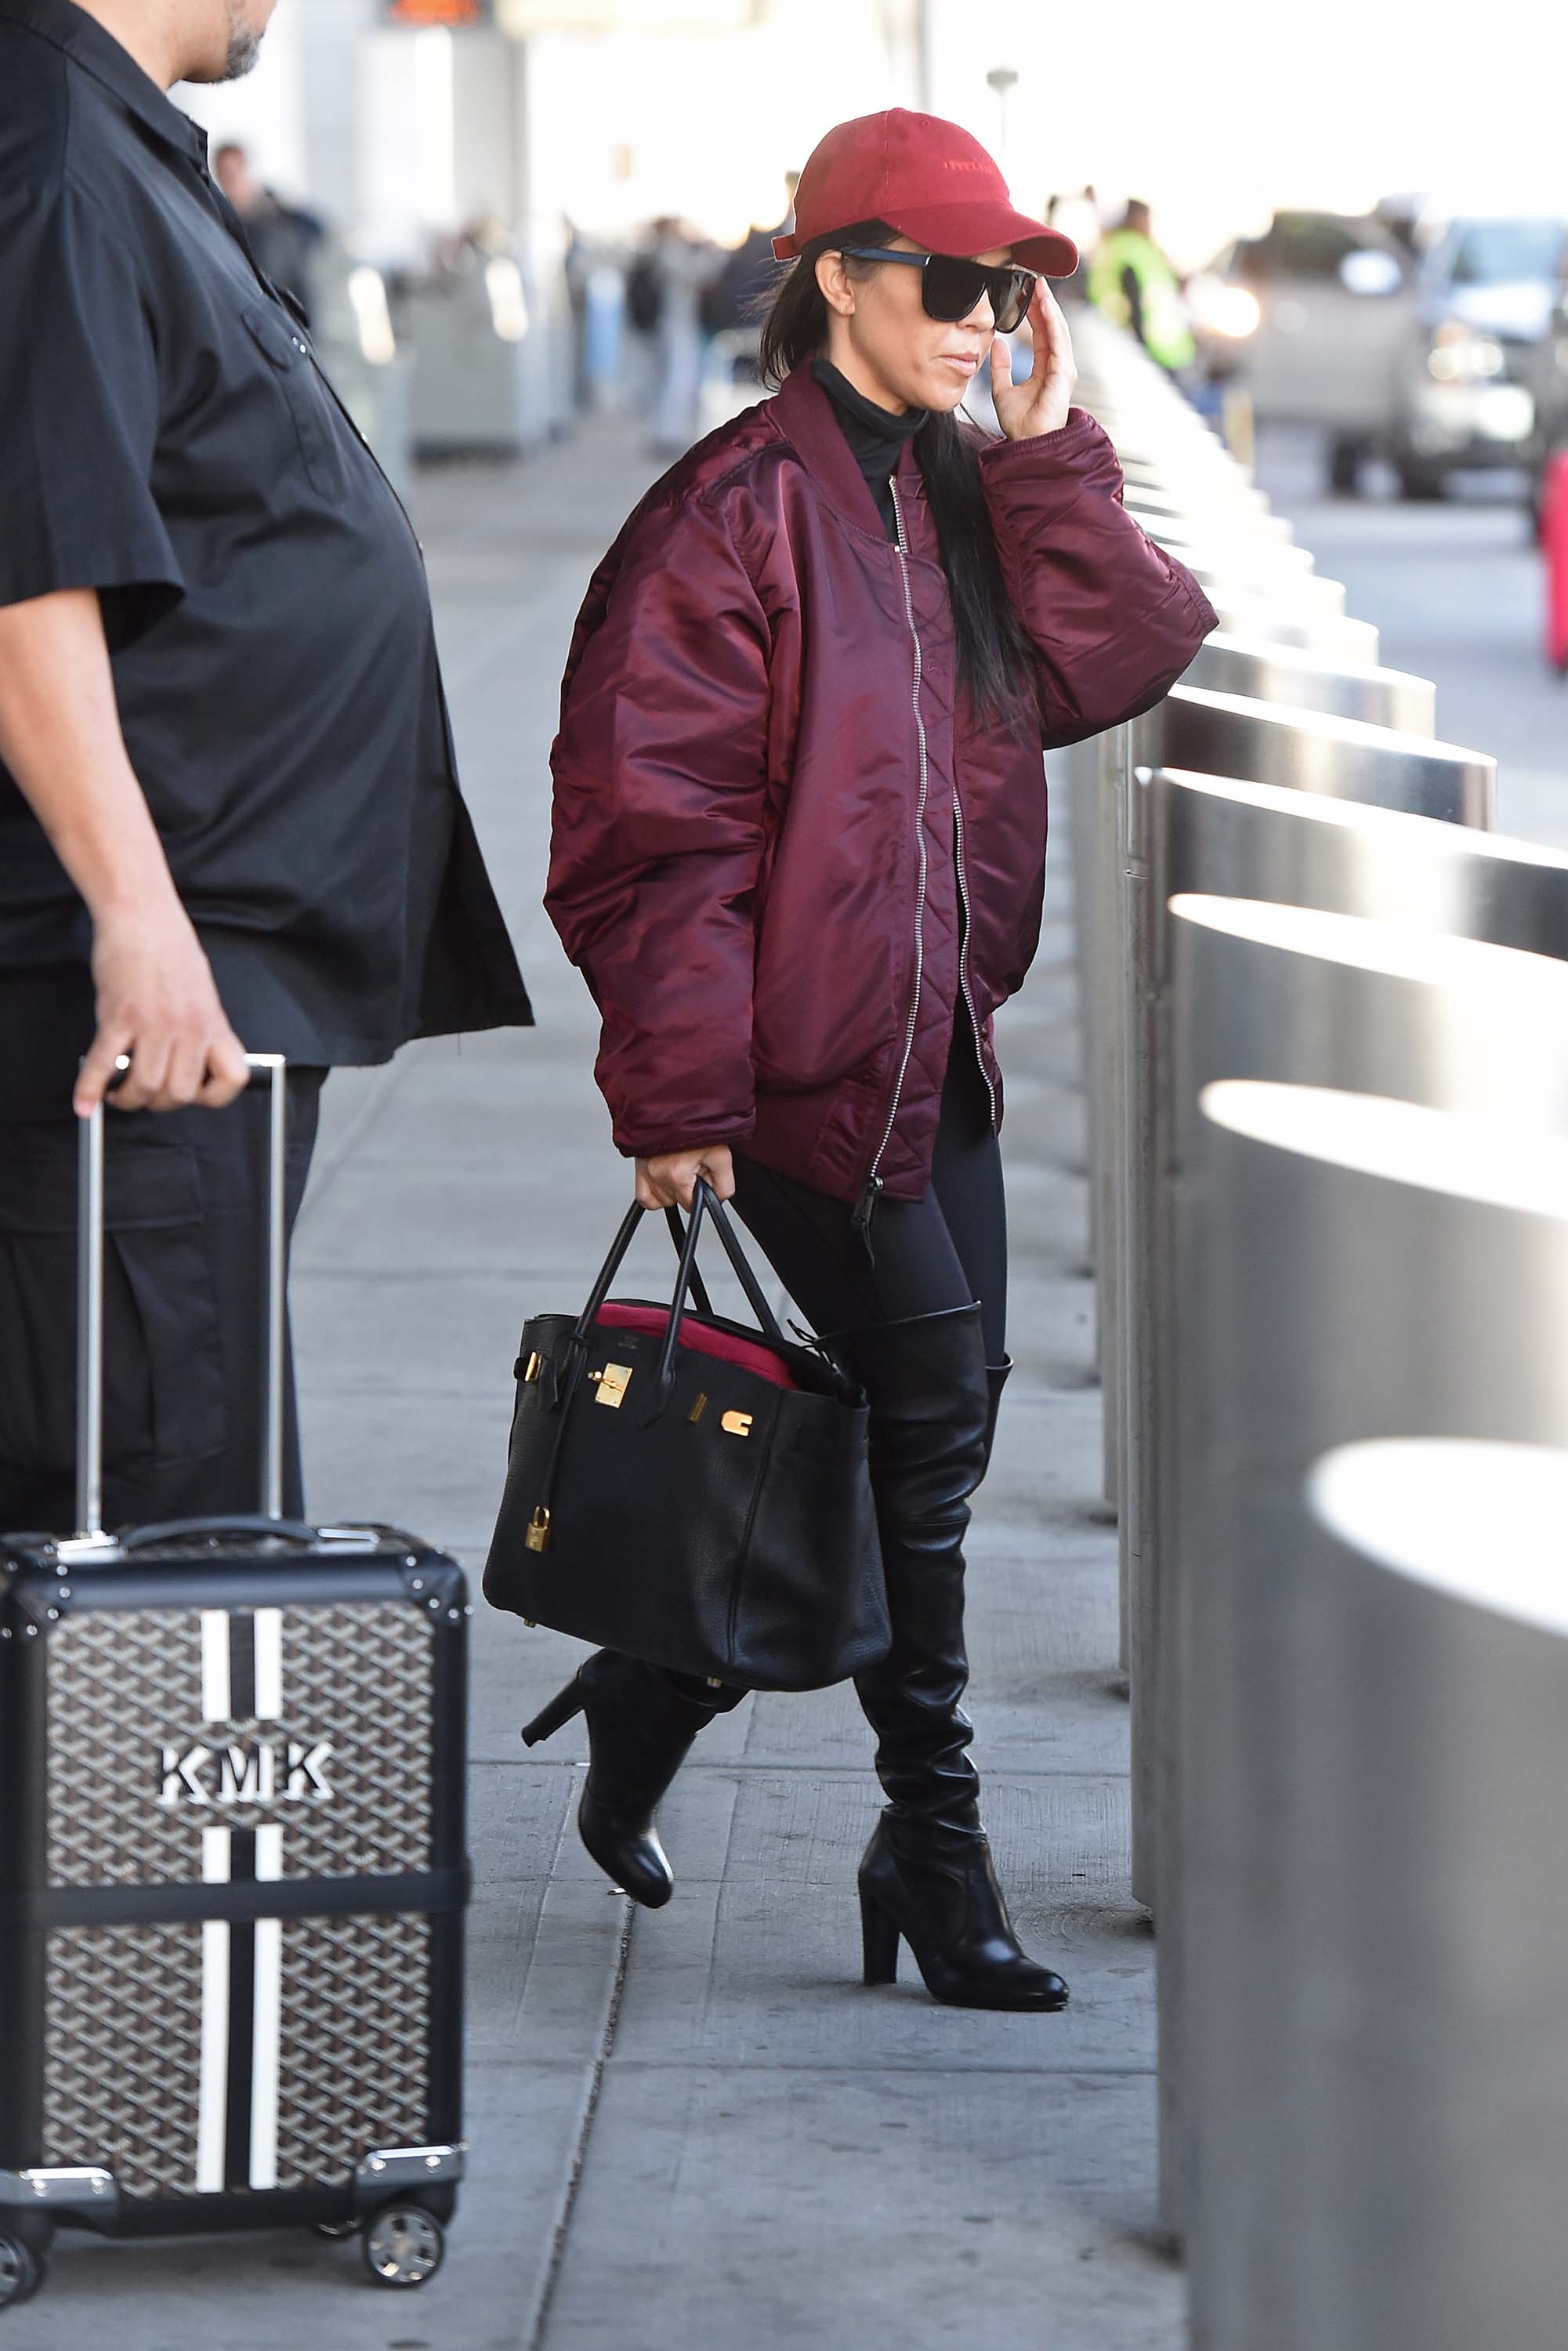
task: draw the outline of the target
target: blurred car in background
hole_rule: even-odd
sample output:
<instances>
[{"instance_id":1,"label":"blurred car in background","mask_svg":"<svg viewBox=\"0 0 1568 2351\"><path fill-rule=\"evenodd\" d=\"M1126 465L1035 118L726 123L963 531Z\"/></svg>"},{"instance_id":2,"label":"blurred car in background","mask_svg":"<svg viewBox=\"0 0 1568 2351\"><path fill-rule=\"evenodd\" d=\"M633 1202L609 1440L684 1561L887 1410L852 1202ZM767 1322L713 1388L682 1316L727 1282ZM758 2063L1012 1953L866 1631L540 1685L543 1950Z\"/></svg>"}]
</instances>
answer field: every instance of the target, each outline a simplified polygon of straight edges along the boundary
<instances>
[{"instance_id":1,"label":"blurred car in background","mask_svg":"<svg viewBox=\"0 0 1568 2351\"><path fill-rule=\"evenodd\" d=\"M1186 294L1201 361L1213 382L1244 384L1257 422L1315 424L1326 434L1330 482L1336 490L1354 489L1362 459L1381 447L1388 427L1392 385L1399 359L1408 349L1417 312L1416 265L1406 245L1389 225L1374 216L1291 210L1276 214L1263 236L1238 240L1188 283Z\"/></svg>"},{"instance_id":2,"label":"blurred car in background","mask_svg":"<svg viewBox=\"0 0 1568 2351\"><path fill-rule=\"evenodd\" d=\"M1407 498L1440 497L1449 475L1461 470L1525 465L1535 477L1545 457L1539 433L1548 392L1541 380L1541 355L1550 348L1550 331L1568 259L1568 222L1546 217L1473 215L1451 218L1429 245L1420 264L1416 327L1398 365L1385 448Z\"/></svg>"}]
</instances>

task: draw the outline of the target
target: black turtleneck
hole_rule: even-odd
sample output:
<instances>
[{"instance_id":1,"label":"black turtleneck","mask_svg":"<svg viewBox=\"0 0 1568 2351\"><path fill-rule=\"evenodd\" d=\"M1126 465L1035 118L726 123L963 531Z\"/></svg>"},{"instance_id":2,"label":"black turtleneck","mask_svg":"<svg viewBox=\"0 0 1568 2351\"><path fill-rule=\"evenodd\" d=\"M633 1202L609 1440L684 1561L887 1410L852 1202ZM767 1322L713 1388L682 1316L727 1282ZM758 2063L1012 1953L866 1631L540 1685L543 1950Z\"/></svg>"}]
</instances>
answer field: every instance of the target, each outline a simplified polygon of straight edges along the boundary
<instances>
[{"instance_id":1,"label":"black turtleneck","mask_svg":"<svg viewBox=\"0 0 1568 2351\"><path fill-rule=\"evenodd\" d=\"M897 525L891 482L904 447L925 420L928 412L914 407L898 415L879 406L857 390L836 367L823 358L812 360L812 374L830 397L850 448L873 496L889 541L897 539Z\"/></svg>"}]
</instances>

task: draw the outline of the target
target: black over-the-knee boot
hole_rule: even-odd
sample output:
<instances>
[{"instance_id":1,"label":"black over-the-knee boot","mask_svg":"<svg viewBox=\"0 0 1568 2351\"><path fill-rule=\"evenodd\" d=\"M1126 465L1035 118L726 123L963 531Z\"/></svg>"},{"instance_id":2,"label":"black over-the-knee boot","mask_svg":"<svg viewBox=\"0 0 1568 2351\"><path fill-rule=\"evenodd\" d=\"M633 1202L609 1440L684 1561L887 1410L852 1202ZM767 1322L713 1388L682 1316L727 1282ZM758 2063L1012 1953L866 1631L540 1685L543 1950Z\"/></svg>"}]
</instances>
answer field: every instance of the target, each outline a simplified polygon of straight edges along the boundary
<instances>
[{"instance_id":1,"label":"black over-the-knee boot","mask_svg":"<svg viewBox=\"0 0 1568 2351\"><path fill-rule=\"evenodd\" d=\"M643 1907L663 1907L674 1890L674 1875L653 1824L653 1812L697 1735L716 1715L737 1705L746 1692L671 1672L620 1653L603 1649L588 1658L572 1679L523 1729L522 1739L531 1746L549 1737L580 1711L587 1716L591 1760L578 1815L579 1833L588 1852L611 1878Z\"/></svg>"},{"instance_id":2,"label":"black over-the-knee boot","mask_svg":"<svg viewBox=\"0 0 1568 2351\"><path fill-rule=\"evenodd\" d=\"M954 2005L1009 2010L1056 2010L1069 1996L1061 1978L1028 1959L1018 1944L978 1818L978 1777L967 1750L972 1728L961 1707L968 1670L964 1638L963 1548L971 1496L985 1474L1006 1367L987 1367L977 1304L831 1337L825 1343L869 1395L871 1465L894 1636L888 1657L855 1679L858 1696L878 1739L876 1767L888 1800L860 1868L866 1982L894 1981L900 1937L909 1943L932 1995Z\"/></svg>"}]
</instances>

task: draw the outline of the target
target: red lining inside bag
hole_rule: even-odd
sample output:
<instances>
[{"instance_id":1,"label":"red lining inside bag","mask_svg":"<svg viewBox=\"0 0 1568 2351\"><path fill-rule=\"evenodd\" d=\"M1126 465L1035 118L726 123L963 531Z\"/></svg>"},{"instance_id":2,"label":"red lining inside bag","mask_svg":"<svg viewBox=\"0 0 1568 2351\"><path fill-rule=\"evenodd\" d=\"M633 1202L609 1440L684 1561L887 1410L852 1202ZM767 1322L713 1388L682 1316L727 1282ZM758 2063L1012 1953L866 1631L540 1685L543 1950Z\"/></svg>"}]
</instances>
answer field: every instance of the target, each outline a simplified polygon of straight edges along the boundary
<instances>
[{"instance_id":1,"label":"red lining inside bag","mask_svg":"<svg viewBox=\"0 0 1568 2351\"><path fill-rule=\"evenodd\" d=\"M751 1341L739 1334L719 1330L688 1314L683 1324L678 1344L743 1369L782 1389L796 1390L800 1386L782 1360L763 1340ZM669 1310L610 1301L601 1307L596 1320L603 1325L663 1338L668 1329Z\"/></svg>"}]
</instances>

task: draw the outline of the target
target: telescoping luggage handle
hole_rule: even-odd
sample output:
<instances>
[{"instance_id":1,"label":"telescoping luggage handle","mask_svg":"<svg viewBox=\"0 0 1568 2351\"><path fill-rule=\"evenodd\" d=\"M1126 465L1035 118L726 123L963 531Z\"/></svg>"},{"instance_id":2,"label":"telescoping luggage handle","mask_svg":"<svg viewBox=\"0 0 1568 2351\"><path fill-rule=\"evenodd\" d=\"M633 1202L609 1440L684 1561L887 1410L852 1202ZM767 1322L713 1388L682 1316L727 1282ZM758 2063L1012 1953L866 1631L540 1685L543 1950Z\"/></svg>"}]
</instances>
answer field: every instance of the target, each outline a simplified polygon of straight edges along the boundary
<instances>
[{"instance_id":1,"label":"telescoping luggage handle","mask_svg":"<svg viewBox=\"0 0 1568 2351\"><path fill-rule=\"evenodd\" d=\"M101 1102L80 1126L78 1149L77 1508L78 1532L57 1547L62 1559L103 1556L173 1535L249 1531L281 1534L339 1548L374 1548L375 1538L368 1529L317 1529L286 1520L282 1516L286 1349L287 1089L286 1057L273 1054L246 1054L251 1078L266 1077L270 1095L265 1212L266 1295L264 1322L265 1364L259 1456L259 1512L254 1520L231 1517L141 1529L122 1541L105 1531L102 1521L104 1229L105 1220L104 1111ZM122 1055L117 1068L122 1075L131 1064Z\"/></svg>"}]
</instances>

